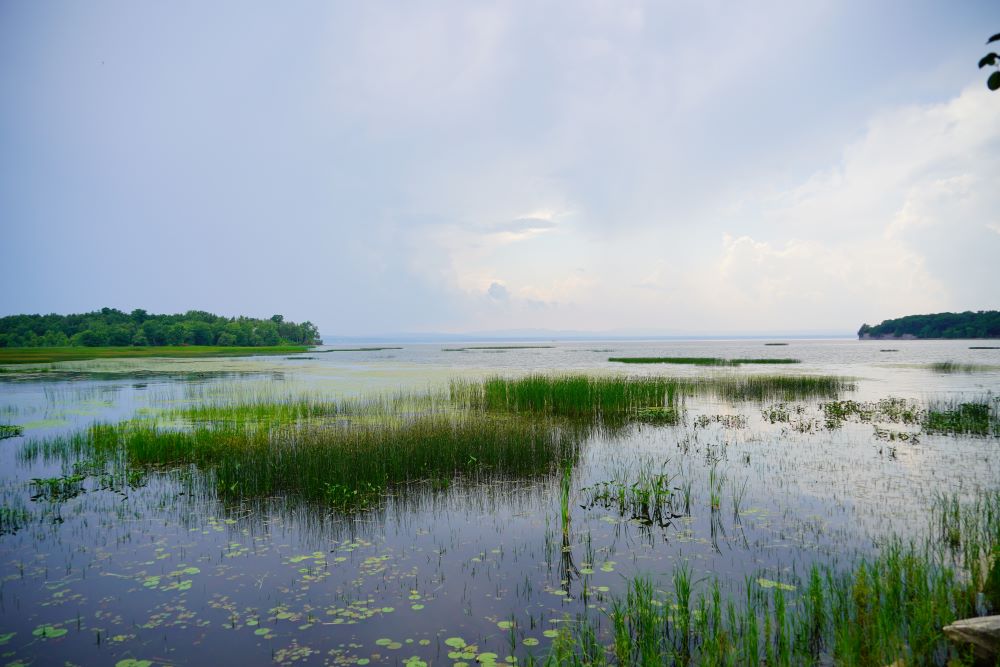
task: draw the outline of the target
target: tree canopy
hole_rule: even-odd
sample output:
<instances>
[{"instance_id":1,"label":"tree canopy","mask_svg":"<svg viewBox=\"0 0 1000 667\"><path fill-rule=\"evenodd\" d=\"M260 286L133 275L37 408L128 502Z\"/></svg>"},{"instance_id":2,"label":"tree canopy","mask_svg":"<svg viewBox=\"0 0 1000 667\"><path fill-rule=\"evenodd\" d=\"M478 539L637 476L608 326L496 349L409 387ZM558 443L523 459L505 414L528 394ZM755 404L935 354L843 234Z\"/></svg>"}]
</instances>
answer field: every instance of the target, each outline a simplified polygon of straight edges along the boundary
<instances>
[{"instance_id":1,"label":"tree canopy","mask_svg":"<svg viewBox=\"0 0 1000 667\"><path fill-rule=\"evenodd\" d=\"M79 314L13 315L0 318L0 347L121 346L207 345L228 346L267 346L287 344L321 345L318 328L307 320L300 324L285 320L281 314L267 319L240 317L229 318L202 311L191 310L183 314L150 314L141 308L128 313L112 308L103 308L99 311Z\"/></svg>"},{"instance_id":2,"label":"tree canopy","mask_svg":"<svg viewBox=\"0 0 1000 667\"><path fill-rule=\"evenodd\" d=\"M859 338L871 338L911 336L917 338L1000 338L1000 311L968 311L960 313L943 313L905 316L900 318L886 320L875 326L863 324L858 332Z\"/></svg>"}]
</instances>

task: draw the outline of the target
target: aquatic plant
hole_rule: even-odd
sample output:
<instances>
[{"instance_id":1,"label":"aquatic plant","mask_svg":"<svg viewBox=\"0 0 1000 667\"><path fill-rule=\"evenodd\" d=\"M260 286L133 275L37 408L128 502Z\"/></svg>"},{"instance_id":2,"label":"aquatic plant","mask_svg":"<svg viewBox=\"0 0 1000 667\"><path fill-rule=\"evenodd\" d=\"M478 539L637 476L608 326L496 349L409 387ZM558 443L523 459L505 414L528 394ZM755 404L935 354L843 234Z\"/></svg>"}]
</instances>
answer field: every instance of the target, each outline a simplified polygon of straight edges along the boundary
<instances>
[{"instance_id":1,"label":"aquatic plant","mask_svg":"<svg viewBox=\"0 0 1000 667\"><path fill-rule=\"evenodd\" d=\"M944 361L942 362L936 362L930 365L931 370L940 373L968 373L987 372L996 370L1000 370L998 367L980 364L962 363L951 361Z\"/></svg>"},{"instance_id":2,"label":"aquatic plant","mask_svg":"<svg viewBox=\"0 0 1000 667\"><path fill-rule=\"evenodd\" d=\"M558 462L572 456L581 432L572 428L556 428L544 420L471 414L430 414L401 419L368 422L361 426L289 421L263 425L222 420L185 429L170 428L149 420L135 420L115 425L100 424L90 427L86 432L49 442L47 451L86 452L121 466L168 468L193 464L211 473L220 494L237 497L264 497L286 493L340 507L372 507L374 498L395 487L465 474L508 476L540 475L550 472Z\"/></svg>"},{"instance_id":3,"label":"aquatic plant","mask_svg":"<svg viewBox=\"0 0 1000 667\"><path fill-rule=\"evenodd\" d=\"M928 433L945 434L993 435L1000 436L1000 417L997 412L997 401L987 398L973 401L964 401L957 399L936 400L930 403L923 422L923 427Z\"/></svg>"},{"instance_id":4,"label":"aquatic plant","mask_svg":"<svg viewBox=\"0 0 1000 667\"><path fill-rule=\"evenodd\" d=\"M20 436L23 432L23 427L17 425L5 424L0 424L0 439L3 439Z\"/></svg>"},{"instance_id":5,"label":"aquatic plant","mask_svg":"<svg viewBox=\"0 0 1000 667\"><path fill-rule=\"evenodd\" d=\"M635 364L681 364L705 366L738 366L744 364L792 364L801 363L802 360L786 358L740 358L730 359L710 357L612 357L607 360L613 362Z\"/></svg>"},{"instance_id":6,"label":"aquatic plant","mask_svg":"<svg viewBox=\"0 0 1000 667\"><path fill-rule=\"evenodd\" d=\"M853 383L848 379L832 376L786 375L728 375L692 378L568 375L543 375L535 374L519 377L494 376L481 380L452 380L449 386L449 397L460 407L482 410L524 412L581 417L637 416L638 411L649 408L672 408L681 395L710 395L735 401L776 399L793 400L809 397L836 397L840 392L853 389Z\"/></svg>"},{"instance_id":7,"label":"aquatic plant","mask_svg":"<svg viewBox=\"0 0 1000 667\"><path fill-rule=\"evenodd\" d=\"M715 577L692 583L689 566L685 563L673 569L673 593L659 594L652 580L642 576L631 579L626 593L611 600L609 615L611 626L606 635L591 616L568 629L549 657L561 664L609 665L637 665L740 664L809 665L826 660L845 665L886 665L900 660L905 664L959 664L964 655L946 640L940 628L956 619L978 614L977 592L983 590L995 570L974 569L970 564L987 562L1000 546L1000 493L990 493L965 504L949 499L947 521L959 523L962 543L970 543L960 562L966 568L960 572L948 565L940 549L948 547L935 537L920 545L889 539L876 557L861 560L846 570L816 566L811 567L803 594L789 597L785 593L798 591L798 583L747 577L745 600L723 599ZM940 521L941 503L933 508L931 521ZM605 644L605 651L594 650L594 637Z\"/></svg>"}]
</instances>

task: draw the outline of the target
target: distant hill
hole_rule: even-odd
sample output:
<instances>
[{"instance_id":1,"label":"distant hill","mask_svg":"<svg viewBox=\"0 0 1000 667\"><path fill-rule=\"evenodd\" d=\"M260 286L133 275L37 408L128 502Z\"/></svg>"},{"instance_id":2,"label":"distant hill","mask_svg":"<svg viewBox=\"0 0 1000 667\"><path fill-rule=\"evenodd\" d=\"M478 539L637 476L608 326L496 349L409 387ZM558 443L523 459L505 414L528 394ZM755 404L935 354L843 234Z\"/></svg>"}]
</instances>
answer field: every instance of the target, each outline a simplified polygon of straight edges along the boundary
<instances>
[{"instance_id":1,"label":"distant hill","mask_svg":"<svg viewBox=\"0 0 1000 667\"><path fill-rule=\"evenodd\" d=\"M913 315L886 320L875 326L863 324L858 332L859 339L902 338L926 339L987 338L1000 338L1000 311L967 311L960 313L944 313Z\"/></svg>"},{"instance_id":2,"label":"distant hill","mask_svg":"<svg viewBox=\"0 0 1000 667\"><path fill-rule=\"evenodd\" d=\"M150 314L140 308L128 313L112 308L104 308L99 311L81 314L15 315L0 317L0 347L51 347L74 346L98 347L117 346L169 346L184 345L261 347L293 344L306 345L322 344L317 327L308 321L300 324L284 320L283 315L275 315L268 319L241 317L228 318L201 311L189 311L183 314L164 315Z\"/></svg>"}]
</instances>

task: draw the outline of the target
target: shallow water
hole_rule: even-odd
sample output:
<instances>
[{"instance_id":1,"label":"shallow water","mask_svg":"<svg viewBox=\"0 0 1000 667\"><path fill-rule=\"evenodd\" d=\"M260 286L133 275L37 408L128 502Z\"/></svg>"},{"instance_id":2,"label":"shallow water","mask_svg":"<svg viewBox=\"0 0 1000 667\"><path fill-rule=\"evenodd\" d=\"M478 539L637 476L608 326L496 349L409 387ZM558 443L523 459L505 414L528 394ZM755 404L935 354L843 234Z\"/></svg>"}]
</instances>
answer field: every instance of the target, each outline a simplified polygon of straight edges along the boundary
<instances>
[{"instance_id":1,"label":"shallow water","mask_svg":"<svg viewBox=\"0 0 1000 667\"><path fill-rule=\"evenodd\" d=\"M572 475L572 520L566 532L560 522L558 472L539 479L459 479L445 491L415 488L367 514L347 519L291 500L225 506L197 470L152 473L134 486L101 490L93 478L84 483L85 492L62 502L32 501L31 478L62 474L61 461L25 463L18 454L28 442L103 422L231 396L280 396L305 392L333 397L442 386L449 378L537 371L567 371L684 376L737 373L835 374L856 379L855 400L995 397L1000 390L1000 350L969 350L970 341L789 341L782 347L751 341L537 343L553 348L444 351L461 345L407 345L396 351L310 353L303 358L280 357L206 360L109 360L55 364L47 374L0 374L0 422L24 425L25 435L0 441L0 492L5 507L26 509L28 524L0 537L0 653L5 663L112 665L129 658L163 664L245 663L328 664L490 662L544 655L553 631L585 614L598 618L631 574L651 575L664 590L676 565L690 562L698 594L712 575L723 580L723 594L740 595L748 578L797 584L812 562L845 563L889 534L920 536L935 493L971 493L1000 485L998 438L925 434L917 426L892 424L885 429L916 434L917 441L886 440L870 423L825 427L819 398L791 404L792 420L772 423L765 414L775 406L688 397L682 424L662 427L634 425L614 434L595 432L588 437ZM663 526L586 502L590 486L639 468L665 471L677 488L690 484L690 510ZM802 364L729 369L608 363L610 356L794 357ZM972 373L937 373L928 366L941 360L992 367ZM709 486L713 469L722 499L713 512ZM746 416L746 426L716 419L725 414Z\"/></svg>"}]
</instances>

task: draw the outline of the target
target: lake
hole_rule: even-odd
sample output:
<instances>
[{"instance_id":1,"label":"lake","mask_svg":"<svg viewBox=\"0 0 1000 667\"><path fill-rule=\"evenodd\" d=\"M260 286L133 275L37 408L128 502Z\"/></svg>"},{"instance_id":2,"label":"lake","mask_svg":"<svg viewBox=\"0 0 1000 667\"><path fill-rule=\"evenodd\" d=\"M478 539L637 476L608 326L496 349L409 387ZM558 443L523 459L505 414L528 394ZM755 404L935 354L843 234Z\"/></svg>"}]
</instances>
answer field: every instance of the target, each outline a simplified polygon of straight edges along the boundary
<instances>
[{"instance_id":1,"label":"lake","mask_svg":"<svg viewBox=\"0 0 1000 667\"><path fill-rule=\"evenodd\" d=\"M0 492L5 515L0 536L0 649L4 664L147 665L221 664L393 664L522 663L545 656L559 631L585 621L610 634L609 608L638 575L669 593L679 564L688 566L697 592L718 580L722 596L743 600L748 586L781 586L794 597L814 563L837 568L874 553L888 536L918 540L928 535L930 507L945 494L963 501L1000 487L1000 442L994 429L1000 383L1000 349L969 349L985 341L777 340L535 343L401 344L399 348L349 352L330 345L299 356L210 359L136 359L62 363L0 373L0 423L21 425L24 434L0 441ZM193 406L303 396L333 400L382 394L446 391L449 380L530 373L726 378L759 375L838 376L851 385L837 395L735 399L706 392L681 395L677 422L638 420L580 428L570 466L521 475L491 469L394 488L363 511L344 512L290 495L233 500L198 466L159 466L116 480L78 465L87 455L45 455L44 442L83 431L92 423L140 419L174 424L177 412ZM918 412L965 403L987 404L994 419L985 433L934 430ZM802 363L727 367L611 363L609 357L795 358ZM639 479L658 480L669 499L665 510L621 502L618 494ZM81 479L52 488L30 480L76 475ZM568 521L560 502L569 498Z\"/></svg>"}]
</instances>

